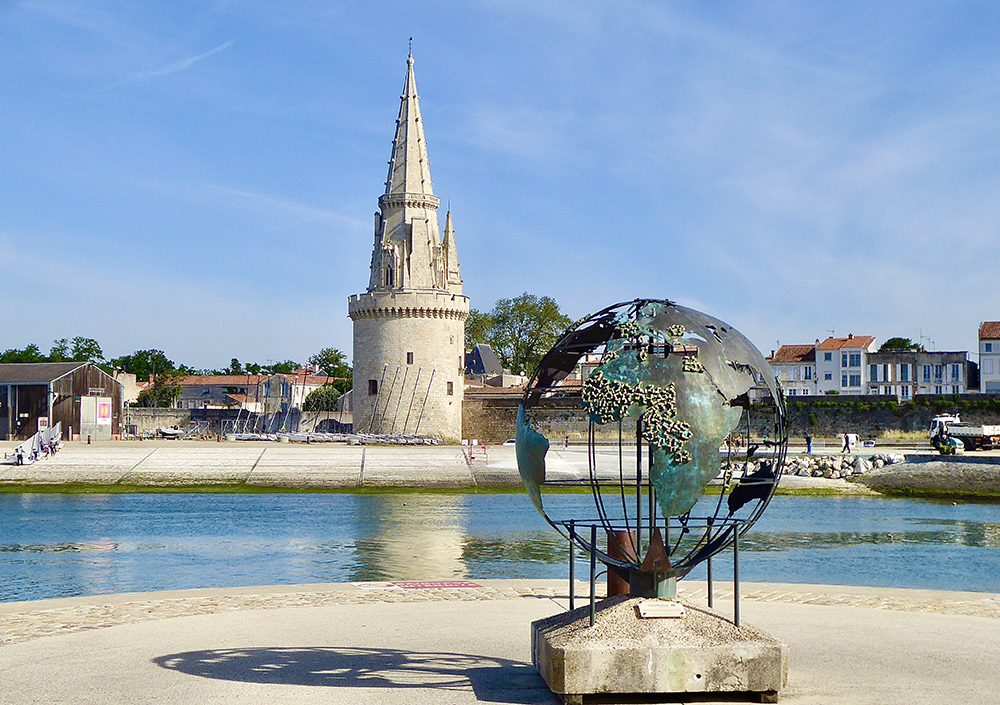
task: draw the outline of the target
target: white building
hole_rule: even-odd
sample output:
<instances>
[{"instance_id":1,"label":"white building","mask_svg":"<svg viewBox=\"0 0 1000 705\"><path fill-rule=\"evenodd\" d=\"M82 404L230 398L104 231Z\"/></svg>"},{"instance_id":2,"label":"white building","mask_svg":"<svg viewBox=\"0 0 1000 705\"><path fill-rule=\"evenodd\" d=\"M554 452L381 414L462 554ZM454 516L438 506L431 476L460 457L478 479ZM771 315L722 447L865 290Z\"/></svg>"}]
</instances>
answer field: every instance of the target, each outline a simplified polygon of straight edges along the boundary
<instances>
[{"instance_id":1,"label":"white building","mask_svg":"<svg viewBox=\"0 0 1000 705\"><path fill-rule=\"evenodd\" d=\"M963 394L968 392L969 369L968 354L964 351L891 351L871 353L868 358L868 395L894 396L900 401L908 401L916 395L944 395Z\"/></svg>"},{"instance_id":2,"label":"white building","mask_svg":"<svg viewBox=\"0 0 1000 705\"><path fill-rule=\"evenodd\" d=\"M980 390L985 393L1000 393L1000 321L988 321L981 323L979 330L979 358Z\"/></svg>"},{"instance_id":3,"label":"white building","mask_svg":"<svg viewBox=\"0 0 1000 705\"><path fill-rule=\"evenodd\" d=\"M828 338L821 342L817 341L816 356L817 392L821 394L837 393L847 395L863 395L867 391L865 372L868 362L867 357L873 350L876 339L872 336L856 336L850 335L846 338Z\"/></svg>"},{"instance_id":4,"label":"white building","mask_svg":"<svg viewBox=\"0 0 1000 705\"><path fill-rule=\"evenodd\" d=\"M776 351L772 351L771 355L767 360L782 386L785 396L796 396L815 395L817 391L816 368L816 345L783 345Z\"/></svg>"},{"instance_id":5,"label":"white building","mask_svg":"<svg viewBox=\"0 0 1000 705\"><path fill-rule=\"evenodd\" d=\"M353 387L354 428L356 432L402 433L432 436L455 442L461 440L464 369L464 324L469 312L469 299L464 296L450 210L447 215L443 240L436 215L441 201L433 193L411 54L407 60L407 70L384 194L378 199L379 211L375 216L374 243L367 291L349 298L348 310L354 326L353 359L354 366Z\"/></svg>"}]
</instances>

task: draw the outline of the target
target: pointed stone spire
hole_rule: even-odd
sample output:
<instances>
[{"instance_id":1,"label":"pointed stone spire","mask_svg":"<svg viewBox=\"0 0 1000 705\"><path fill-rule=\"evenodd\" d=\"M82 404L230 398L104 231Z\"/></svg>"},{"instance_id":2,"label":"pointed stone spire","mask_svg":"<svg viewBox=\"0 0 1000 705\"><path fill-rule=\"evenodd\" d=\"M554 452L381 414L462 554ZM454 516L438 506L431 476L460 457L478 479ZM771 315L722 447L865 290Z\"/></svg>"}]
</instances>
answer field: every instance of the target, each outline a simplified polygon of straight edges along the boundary
<instances>
[{"instance_id":1,"label":"pointed stone spire","mask_svg":"<svg viewBox=\"0 0 1000 705\"><path fill-rule=\"evenodd\" d=\"M416 194L432 196L433 192L423 125L420 113L415 77L413 67L413 56L409 55L407 61L407 70L399 113L396 123L396 131L386 184L385 194Z\"/></svg>"},{"instance_id":2,"label":"pointed stone spire","mask_svg":"<svg viewBox=\"0 0 1000 705\"><path fill-rule=\"evenodd\" d=\"M453 293L462 294L462 282L452 221L452 217L450 209L447 211L443 245L446 273L446 287Z\"/></svg>"},{"instance_id":3,"label":"pointed stone spire","mask_svg":"<svg viewBox=\"0 0 1000 705\"><path fill-rule=\"evenodd\" d=\"M407 69L384 193L378 199L369 285L366 292L349 297L348 313L354 325L353 396L355 429L373 432L422 434L457 442L462 436L464 324L469 314L469 299L464 296L450 212L442 240L437 213L440 201L433 193L411 54L407 59ZM422 400L411 414L386 413L410 399Z\"/></svg>"}]
</instances>

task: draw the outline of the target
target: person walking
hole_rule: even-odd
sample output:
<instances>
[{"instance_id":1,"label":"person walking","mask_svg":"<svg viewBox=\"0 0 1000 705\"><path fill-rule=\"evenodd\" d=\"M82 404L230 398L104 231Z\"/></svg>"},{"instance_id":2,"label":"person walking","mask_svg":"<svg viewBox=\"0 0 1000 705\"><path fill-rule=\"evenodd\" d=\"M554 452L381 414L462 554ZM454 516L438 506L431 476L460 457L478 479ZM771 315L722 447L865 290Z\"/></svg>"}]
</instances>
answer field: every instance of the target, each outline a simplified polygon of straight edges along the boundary
<instances>
[{"instance_id":1,"label":"person walking","mask_svg":"<svg viewBox=\"0 0 1000 705\"><path fill-rule=\"evenodd\" d=\"M845 433L844 436L844 444L841 452L846 453L850 452L850 439L849 434Z\"/></svg>"},{"instance_id":2,"label":"person walking","mask_svg":"<svg viewBox=\"0 0 1000 705\"><path fill-rule=\"evenodd\" d=\"M807 454L811 454L812 450L812 438L807 432L804 437L806 444Z\"/></svg>"}]
</instances>

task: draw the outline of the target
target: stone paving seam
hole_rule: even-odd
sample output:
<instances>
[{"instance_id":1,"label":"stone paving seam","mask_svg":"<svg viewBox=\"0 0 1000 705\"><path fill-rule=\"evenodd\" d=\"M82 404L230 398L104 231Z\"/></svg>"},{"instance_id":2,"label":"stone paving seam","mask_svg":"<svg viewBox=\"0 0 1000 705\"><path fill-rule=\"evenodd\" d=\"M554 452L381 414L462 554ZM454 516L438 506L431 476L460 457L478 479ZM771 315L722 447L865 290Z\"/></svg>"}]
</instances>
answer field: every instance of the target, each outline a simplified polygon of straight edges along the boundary
<instances>
[{"instance_id":1,"label":"stone paving seam","mask_svg":"<svg viewBox=\"0 0 1000 705\"><path fill-rule=\"evenodd\" d=\"M266 452L267 448L265 446L261 451L258 457L246 475L243 479L243 484L247 484L252 474L260 462Z\"/></svg>"},{"instance_id":2,"label":"stone paving seam","mask_svg":"<svg viewBox=\"0 0 1000 705\"><path fill-rule=\"evenodd\" d=\"M130 474L158 450L158 448L155 448L145 456L131 467L115 480L114 479L114 484L120 483Z\"/></svg>"}]
</instances>

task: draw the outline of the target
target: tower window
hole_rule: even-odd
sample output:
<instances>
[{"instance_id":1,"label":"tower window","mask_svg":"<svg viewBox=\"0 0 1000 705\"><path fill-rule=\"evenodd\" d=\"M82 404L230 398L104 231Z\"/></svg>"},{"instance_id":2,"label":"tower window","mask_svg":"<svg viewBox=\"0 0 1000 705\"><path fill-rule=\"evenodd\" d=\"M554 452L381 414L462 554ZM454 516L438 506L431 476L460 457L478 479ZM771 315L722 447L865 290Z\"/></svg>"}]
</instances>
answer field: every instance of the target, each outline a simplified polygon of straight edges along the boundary
<instances>
[{"instance_id":1,"label":"tower window","mask_svg":"<svg viewBox=\"0 0 1000 705\"><path fill-rule=\"evenodd\" d=\"M371 379L368 382L368 395L376 395L378 392L378 384L377 380Z\"/></svg>"},{"instance_id":2,"label":"tower window","mask_svg":"<svg viewBox=\"0 0 1000 705\"><path fill-rule=\"evenodd\" d=\"M407 352L406 356L407 362L408 365L412 365L414 362L414 353L412 352Z\"/></svg>"},{"instance_id":3,"label":"tower window","mask_svg":"<svg viewBox=\"0 0 1000 705\"><path fill-rule=\"evenodd\" d=\"M449 395L453 395L454 393L454 384L452 381L448 381L447 384L447 394Z\"/></svg>"}]
</instances>

